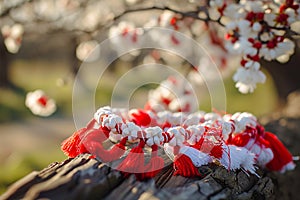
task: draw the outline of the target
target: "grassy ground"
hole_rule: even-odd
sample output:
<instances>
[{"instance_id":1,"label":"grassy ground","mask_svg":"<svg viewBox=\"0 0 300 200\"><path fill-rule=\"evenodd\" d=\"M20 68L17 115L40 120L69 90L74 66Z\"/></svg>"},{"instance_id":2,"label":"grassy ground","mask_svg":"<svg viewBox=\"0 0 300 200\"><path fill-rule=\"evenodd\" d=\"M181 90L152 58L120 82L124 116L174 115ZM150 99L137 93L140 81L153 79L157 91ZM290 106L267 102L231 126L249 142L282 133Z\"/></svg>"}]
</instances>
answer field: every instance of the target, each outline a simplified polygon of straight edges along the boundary
<instances>
[{"instance_id":1,"label":"grassy ground","mask_svg":"<svg viewBox=\"0 0 300 200\"><path fill-rule=\"evenodd\" d=\"M19 87L19 90L0 89L0 134L2 145L0 147L0 194L4 191L7 186L33 170L40 170L49 164L54 161L62 161L65 157L59 149L60 142L74 131L74 126L72 126L72 91L73 83L67 63L61 62L54 62L36 61L32 62L24 61L18 61L13 63L10 76L11 76L14 84ZM235 87L231 77L225 81L227 100L227 112L248 111L260 116L272 111L276 106L276 95L270 77L265 85L258 85L257 90L252 94L244 95L239 93ZM50 96L56 100L58 106L58 110L52 117L45 119L36 117L25 107L24 102L26 93L36 89L43 89ZM96 106L106 105L110 103L110 98L114 85L120 76L128 69L120 67L115 74L108 72L105 73L100 82L95 95ZM136 101L132 100L131 105L142 105L142 101L146 100L148 87L143 87L134 93L134 97ZM210 100L208 96L205 96L199 100L201 103L200 108L206 111L210 111Z\"/></svg>"}]
</instances>

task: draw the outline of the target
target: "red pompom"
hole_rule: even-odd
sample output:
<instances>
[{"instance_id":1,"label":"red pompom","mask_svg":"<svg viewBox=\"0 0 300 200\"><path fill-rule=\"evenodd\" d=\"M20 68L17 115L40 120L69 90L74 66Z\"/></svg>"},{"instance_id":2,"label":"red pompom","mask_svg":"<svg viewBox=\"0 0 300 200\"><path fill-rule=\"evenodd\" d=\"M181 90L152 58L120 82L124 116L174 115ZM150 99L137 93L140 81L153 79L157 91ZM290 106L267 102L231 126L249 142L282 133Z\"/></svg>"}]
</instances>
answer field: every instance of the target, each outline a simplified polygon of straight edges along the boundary
<instances>
[{"instance_id":1,"label":"red pompom","mask_svg":"<svg viewBox=\"0 0 300 200\"><path fill-rule=\"evenodd\" d=\"M125 146L127 139L127 137L123 138L119 143L115 145L109 150L104 149L102 143L106 138L101 129L97 129L99 130L94 130L89 133L82 141L82 143L88 151L91 154L99 158L103 162L110 162L119 159L125 152Z\"/></svg>"},{"instance_id":2,"label":"red pompom","mask_svg":"<svg viewBox=\"0 0 300 200\"><path fill-rule=\"evenodd\" d=\"M136 124L136 125L141 126L148 126L151 122L151 118L148 113L147 113L144 111L140 109L132 109L131 111L130 109L129 116L130 120Z\"/></svg>"},{"instance_id":3,"label":"red pompom","mask_svg":"<svg viewBox=\"0 0 300 200\"><path fill-rule=\"evenodd\" d=\"M268 141L270 145L270 147L273 153L274 157L266 166L269 170L280 171L284 171L286 166L290 163L293 163L293 159L291 154L281 142L277 137L277 136L269 132L265 132L264 137L264 139Z\"/></svg>"},{"instance_id":4,"label":"red pompom","mask_svg":"<svg viewBox=\"0 0 300 200\"><path fill-rule=\"evenodd\" d=\"M243 147L246 146L251 138L251 136L250 135L245 133L241 133L241 134L236 135L233 137L229 137L229 138L226 143L229 144L235 145L239 147Z\"/></svg>"}]
</instances>

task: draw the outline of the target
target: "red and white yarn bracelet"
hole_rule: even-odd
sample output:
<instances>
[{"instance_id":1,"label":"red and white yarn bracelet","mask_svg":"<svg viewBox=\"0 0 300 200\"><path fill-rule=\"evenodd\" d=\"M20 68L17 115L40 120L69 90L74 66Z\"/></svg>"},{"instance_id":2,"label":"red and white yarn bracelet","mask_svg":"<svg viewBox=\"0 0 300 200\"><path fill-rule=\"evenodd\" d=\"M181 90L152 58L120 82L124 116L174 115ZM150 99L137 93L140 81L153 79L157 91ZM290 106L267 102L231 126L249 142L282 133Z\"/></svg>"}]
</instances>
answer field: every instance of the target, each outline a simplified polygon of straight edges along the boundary
<instances>
[{"instance_id":1,"label":"red and white yarn bracelet","mask_svg":"<svg viewBox=\"0 0 300 200\"><path fill-rule=\"evenodd\" d=\"M104 162L108 162L121 159L121 157L125 157L117 169L123 171L125 175L134 174L140 179L150 178L156 175L164 165L163 159L157 154L158 148L163 148L165 153L173 160L175 175L180 175L189 177L194 176L202 176L196 168L213 162L219 164L230 170L241 169L248 173L255 174L255 165L281 172L295 168L291 154L277 138L274 134L264 131L263 127L259 124L254 116L248 113L237 113L233 115L221 115L217 113L209 113L199 112L190 114L178 112L172 113L167 111L155 113L148 110L136 109L128 111L121 109L112 109L107 106L97 110L92 121L84 128L76 132L62 144L62 149L68 156L73 157L81 153L90 153ZM145 164L144 149L147 146L151 148L151 160ZM103 148L103 143L108 140L118 143L107 150ZM138 144L125 155L127 141Z\"/></svg>"}]
</instances>

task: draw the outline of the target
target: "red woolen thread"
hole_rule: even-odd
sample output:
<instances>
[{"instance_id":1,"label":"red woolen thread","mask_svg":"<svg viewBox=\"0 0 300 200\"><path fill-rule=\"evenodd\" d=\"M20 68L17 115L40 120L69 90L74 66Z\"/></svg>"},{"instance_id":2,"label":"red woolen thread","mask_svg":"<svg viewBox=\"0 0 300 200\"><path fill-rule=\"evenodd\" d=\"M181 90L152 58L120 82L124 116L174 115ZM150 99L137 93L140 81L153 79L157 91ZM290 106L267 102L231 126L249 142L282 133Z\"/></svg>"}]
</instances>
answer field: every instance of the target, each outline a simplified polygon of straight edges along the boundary
<instances>
[{"instance_id":1,"label":"red woolen thread","mask_svg":"<svg viewBox=\"0 0 300 200\"><path fill-rule=\"evenodd\" d=\"M221 143L219 144L215 144L215 146L213 146L210 152L210 155L218 159L222 158L223 152L222 144Z\"/></svg>"},{"instance_id":2,"label":"red woolen thread","mask_svg":"<svg viewBox=\"0 0 300 200\"><path fill-rule=\"evenodd\" d=\"M140 177L141 180L152 178L156 176L161 170L164 166L164 159L159 156L158 155L158 146L156 145L152 145L151 159L150 160L145 166L144 169L145 173L142 173Z\"/></svg>"},{"instance_id":3,"label":"red woolen thread","mask_svg":"<svg viewBox=\"0 0 300 200\"><path fill-rule=\"evenodd\" d=\"M163 143L169 143L171 139L172 140L174 138L174 134L172 137L168 132L163 132L162 134L164 138Z\"/></svg>"},{"instance_id":4,"label":"red woolen thread","mask_svg":"<svg viewBox=\"0 0 300 200\"><path fill-rule=\"evenodd\" d=\"M251 138L252 137L248 134L243 133L241 134L235 135L233 138L232 136L225 142L228 144L230 144L235 145L239 147L243 147L246 146Z\"/></svg>"},{"instance_id":5,"label":"red woolen thread","mask_svg":"<svg viewBox=\"0 0 300 200\"><path fill-rule=\"evenodd\" d=\"M108 134L106 133L106 129L101 127L98 129L93 129L87 130L87 133L81 138L81 142L79 142L83 145L87 145L84 143L88 141L93 141L97 142L102 143L108 139Z\"/></svg>"},{"instance_id":6,"label":"red woolen thread","mask_svg":"<svg viewBox=\"0 0 300 200\"><path fill-rule=\"evenodd\" d=\"M187 155L179 153L180 148L179 146L175 146L174 149L174 154L175 156L174 163L173 163L175 171L173 175L180 175L186 177L190 177L201 176L201 174L199 172L197 167L195 167L191 160Z\"/></svg>"},{"instance_id":7,"label":"red woolen thread","mask_svg":"<svg viewBox=\"0 0 300 200\"><path fill-rule=\"evenodd\" d=\"M140 109L133 109L135 110L131 110L129 113L130 120L136 124L136 125L141 126L148 126L151 122L151 118L148 113L147 113L144 111Z\"/></svg>"},{"instance_id":8,"label":"red woolen thread","mask_svg":"<svg viewBox=\"0 0 300 200\"><path fill-rule=\"evenodd\" d=\"M137 147L132 148L131 150L125 159L121 162L117 168L118 170L122 172L125 177L128 177L130 174L135 173L139 173L143 172L144 168L144 162L145 158L144 157L144 153L143 149L145 145L145 141L141 139Z\"/></svg>"},{"instance_id":9,"label":"red woolen thread","mask_svg":"<svg viewBox=\"0 0 300 200\"><path fill-rule=\"evenodd\" d=\"M62 142L61 149L68 157L73 158L82 153L88 153L88 152L84 147L80 147L81 139L82 138L85 136L87 129L88 128L83 128L73 133L73 135Z\"/></svg>"},{"instance_id":10,"label":"red woolen thread","mask_svg":"<svg viewBox=\"0 0 300 200\"><path fill-rule=\"evenodd\" d=\"M268 132L265 132L264 137L264 139L268 141L270 145L270 147L273 153L274 157L266 166L269 170L279 171L283 169L284 166L293 161L293 159L291 154L277 137L277 136L272 133Z\"/></svg>"},{"instance_id":11,"label":"red woolen thread","mask_svg":"<svg viewBox=\"0 0 300 200\"><path fill-rule=\"evenodd\" d=\"M119 159L125 152L125 148L126 142L128 138L124 137L118 144L113 145L113 147L109 150L104 149L102 142L104 142L107 138L102 129L96 129L98 130L94 130L89 134L82 140L82 143L89 152L91 154L101 159L102 162L110 162Z\"/></svg>"}]
</instances>

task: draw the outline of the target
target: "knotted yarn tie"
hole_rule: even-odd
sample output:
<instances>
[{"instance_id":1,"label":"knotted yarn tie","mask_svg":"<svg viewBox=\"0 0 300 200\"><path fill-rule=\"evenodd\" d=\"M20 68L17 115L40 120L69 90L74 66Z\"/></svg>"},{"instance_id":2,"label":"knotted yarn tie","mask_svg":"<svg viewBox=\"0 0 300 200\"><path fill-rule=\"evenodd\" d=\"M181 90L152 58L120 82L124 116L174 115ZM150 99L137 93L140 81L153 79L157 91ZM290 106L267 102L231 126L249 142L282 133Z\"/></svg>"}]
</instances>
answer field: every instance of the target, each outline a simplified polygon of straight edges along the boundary
<instances>
[{"instance_id":1,"label":"knotted yarn tie","mask_svg":"<svg viewBox=\"0 0 300 200\"><path fill-rule=\"evenodd\" d=\"M276 171L282 172L293 169L295 165L291 154L275 135L269 132L265 132L263 127L257 122L255 117L248 113L237 113L233 115L226 114L222 116L218 113L207 113L201 112L189 114L185 113L172 113L168 111L159 112L137 109L133 109L128 112L123 110L113 109L109 107L103 107L96 112L93 119L88 123L86 127L74 132L74 134L63 142L61 148L66 155L73 158L82 153L89 153L103 162L110 162L123 159L116 169L123 172L121 173L126 177L133 173L138 180L142 180L152 178L156 176L164 166L164 161L162 157L158 155L158 149L164 146L162 153L166 153L173 162L174 171L174 175L180 175L186 177L202 176L199 172L198 167L212 163L223 166L229 170L234 170L241 169L248 173L257 175L255 171L257 165ZM148 162L145 162L145 152L149 146L151 149L151 156ZM103 143L110 141L117 143L108 149L104 148ZM125 154L126 148L131 149L128 154ZM127 157L122 158L123 154Z\"/></svg>"}]
</instances>

